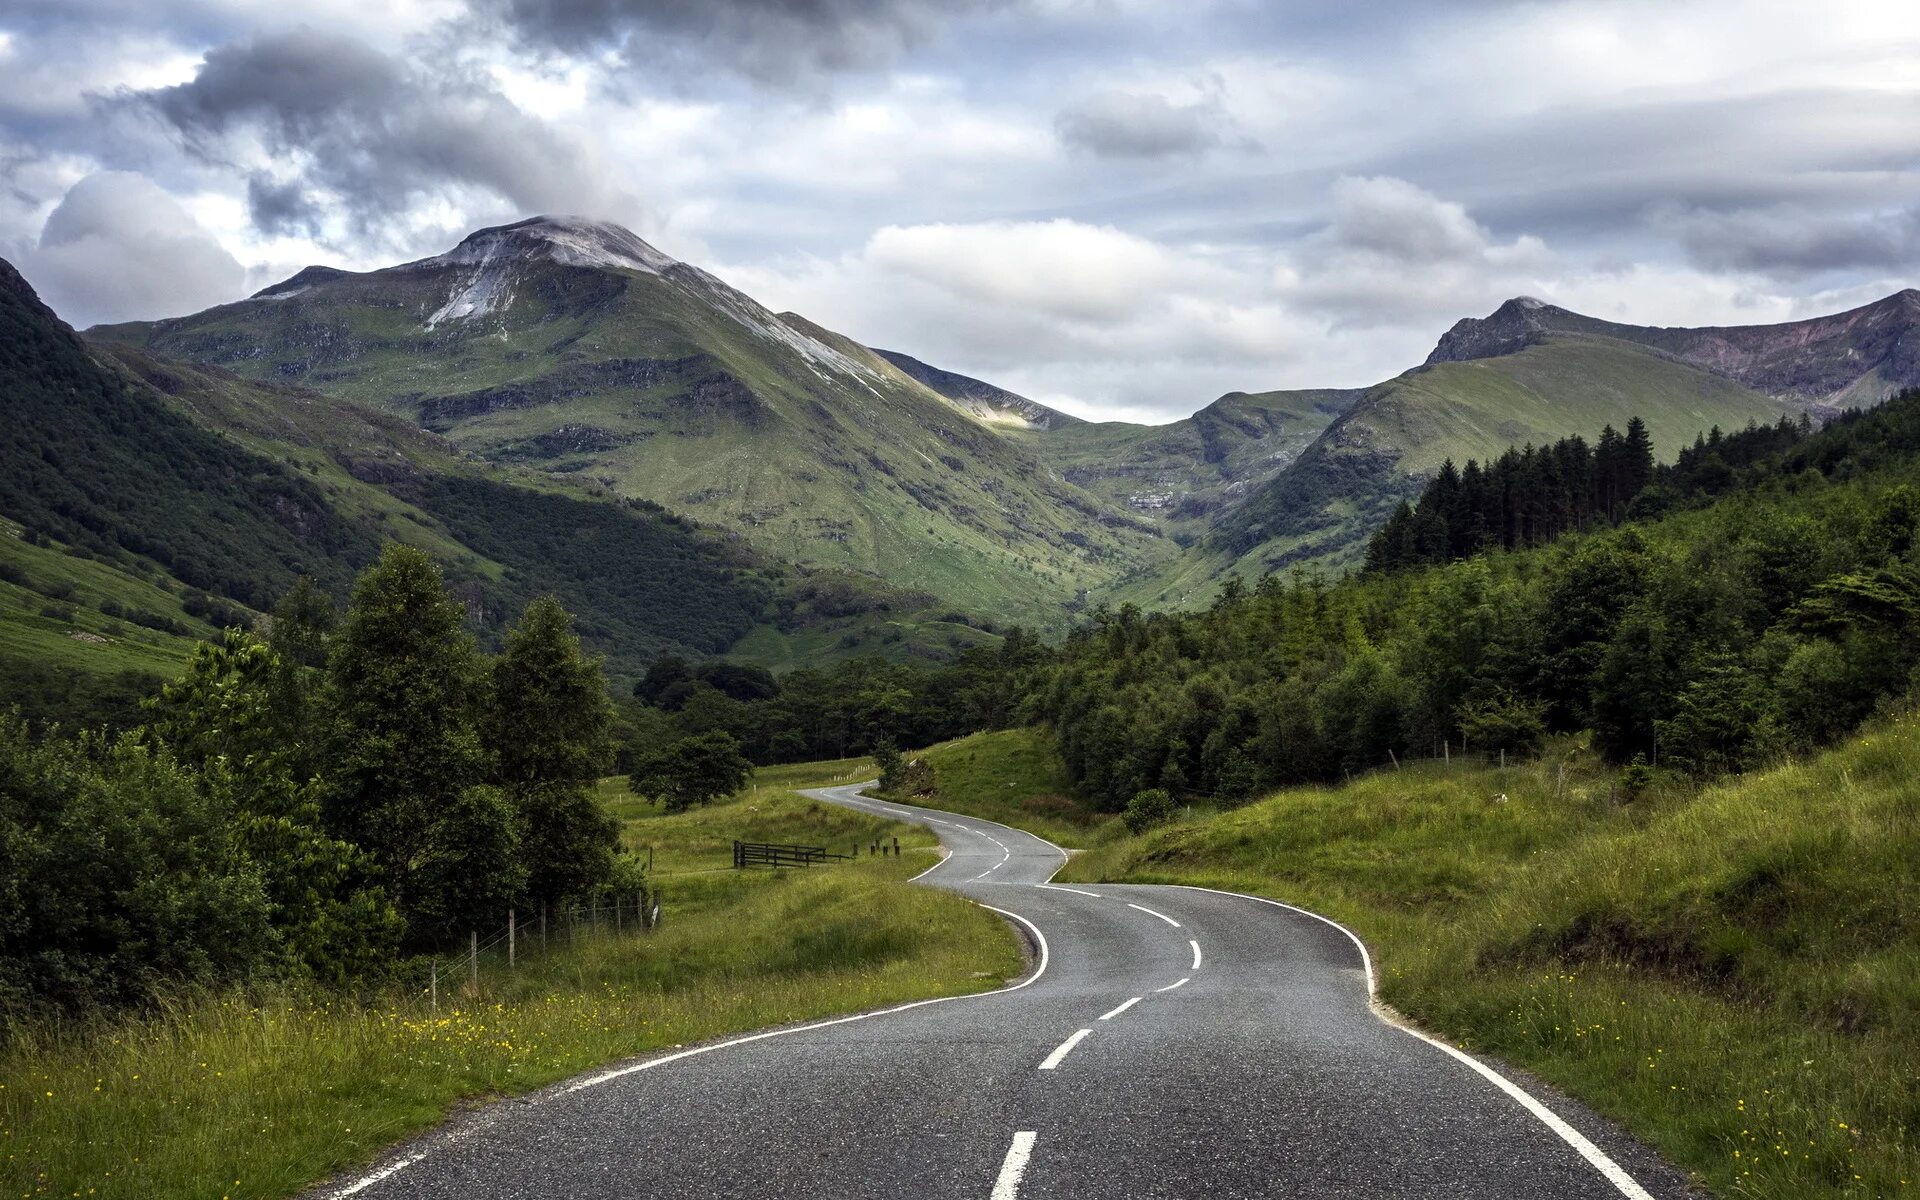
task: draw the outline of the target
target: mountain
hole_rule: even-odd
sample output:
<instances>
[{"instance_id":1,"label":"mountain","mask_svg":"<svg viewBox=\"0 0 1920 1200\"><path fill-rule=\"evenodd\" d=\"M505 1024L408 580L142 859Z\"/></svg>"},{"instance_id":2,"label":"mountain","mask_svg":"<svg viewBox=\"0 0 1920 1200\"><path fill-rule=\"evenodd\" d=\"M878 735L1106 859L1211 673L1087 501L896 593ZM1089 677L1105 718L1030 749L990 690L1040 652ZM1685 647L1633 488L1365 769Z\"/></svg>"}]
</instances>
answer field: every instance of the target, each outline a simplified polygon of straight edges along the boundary
<instances>
[{"instance_id":1,"label":"mountain","mask_svg":"<svg viewBox=\"0 0 1920 1200\"><path fill-rule=\"evenodd\" d=\"M1509 300L1484 319L1463 319L1443 336L1426 361L1430 365L1509 355L1550 335L1610 339L1636 344L1774 397L1841 408L1874 405L1903 389L1920 384L1920 290L1908 289L1861 307L1829 316L1771 325L1685 328L1633 326L1589 317L1525 296Z\"/></svg>"},{"instance_id":2,"label":"mountain","mask_svg":"<svg viewBox=\"0 0 1920 1200\"><path fill-rule=\"evenodd\" d=\"M1458 323L1426 364L1364 391L1294 462L1212 526L1204 541L1174 568L1141 574L1121 594L1142 603L1177 604L1204 601L1228 573L1248 580L1298 563L1336 570L1356 564L1366 535L1446 461L1487 460L1511 446L1542 443L1642 417L1664 458L1715 426L1730 430L1818 407L1794 395L1774 397L1656 347L1582 330L1564 331L1527 324L1549 306L1517 299L1480 324Z\"/></svg>"},{"instance_id":3,"label":"mountain","mask_svg":"<svg viewBox=\"0 0 1920 1200\"><path fill-rule=\"evenodd\" d=\"M1085 422L1017 434L1045 462L1067 479L1118 507L1154 520L1175 540L1190 541L1262 485L1291 465L1328 425L1360 397L1359 390L1325 389L1224 395L1191 416L1168 424L1151 426L1120 422Z\"/></svg>"},{"instance_id":4,"label":"mountain","mask_svg":"<svg viewBox=\"0 0 1920 1200\"><path fill-rule=\"evenodd\" d=\"M1086 423L1081 419L1048 407L1018 394L974 378L937 368L903 353L876 348L872 351L904 373L950 401L963 411L989 425L1047 431Z\"/></svg>"},{"instance_id":5,"label":"mountain","mask_svg":"<svg viewBox=\"0 0 1920 1200\"><path fill-rule=\"evenodd\" d=\"M218 367L172 361L126 343L85 342L46 308L12 266L0 261L0 705L18 701L40 713L90 721L107 713L100 705L63 702L117 674L129 675L123 700L184 665L193 641L229 623L251 623L304 573L339 598L387 539L418 545L437 558L487 644L538 594L557 594L617 683L637 677L657 654L734 655L785 667L821 662L856 652L932 658L996 638L931 597L825 571L796 572L644 501L620 499L585 481L483 462L408 421L308 389L251 381Z\"/></svg>"},{"instance_id":6,"label":"mountain","mask_svg":"<svg viewBox=\"0 0 1920 1200\"><path fill-rule=\"evenodd\" d=\"M544 217L475 232L446 254L364 274L312 267L243 301L177 319L96 329L93 336L221 367L256 380L292 382L407 418L483 459L564 474L730 529L755 549L785 561L862 572L979 612L1053 626L1066 619L1064 602L1173 551L1152 524L1118 512L1047 468L1032 451L866 347L791 315L776 314L697 267L675 261L618 226L576 218Z\"/></svg>"}]
</instances>

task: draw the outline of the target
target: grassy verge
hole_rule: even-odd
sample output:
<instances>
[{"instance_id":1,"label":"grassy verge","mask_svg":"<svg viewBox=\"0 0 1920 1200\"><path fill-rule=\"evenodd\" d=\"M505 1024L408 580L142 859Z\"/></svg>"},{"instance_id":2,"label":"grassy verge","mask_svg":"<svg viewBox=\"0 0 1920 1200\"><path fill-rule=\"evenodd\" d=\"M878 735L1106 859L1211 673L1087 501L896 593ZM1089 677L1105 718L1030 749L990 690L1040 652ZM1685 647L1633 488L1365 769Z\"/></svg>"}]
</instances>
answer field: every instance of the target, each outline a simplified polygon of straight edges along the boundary
<instances>
[{"instance_id":1,"label":"grassy verge","mask_svg":"<svg viewBox=\"0 0 1920 1200\"><path fill-rule=\"evenodd\" d=\"M932 860L931 850L810 871L743 873L705 868L735 836L806 842L817 832L900 835L903 848L926 837L910 825L843 826L790 789L831 781L838 763L763 775L760 790L692 814L664 817L627 798L628 837L656 847L665 916L652 935L590 935L571 948L531 957L516 972L484 972L478 992L444 998L436 1015L410 994L367 1003L277 991L181 999L163 1012L18 1037L0 1050L0 1196L284 1197L314 1179L369 1161L387 1146L435 1125L461 1104L534 1089L608 1061L734 1032L926 997L995 988L1022 968L1019 944L1000 920L957 897L899 882Z\"/></svg>"},{"instance_id":2,"label":"grassy verge","mask_svg":"<svg viewBox=\"0 0 1920 1200\"><path fill-rule=\"evenodd\" d=\"M1911 716L1881 725L1830 754L1701 789L1674 783L1623 803L1613 791L1616 778L1575 741L1559 742L1541 761L1508 769L1427 766L1369 776L1344 787L1290 789L1234 811L1201 812L1136 838L1117 830L1062 871L1061 880L1193 883L1287 899L1346 922L1374 949L1386 1000L1432 1031L1528 1068L1621 1121L1723 1195L1773 1199L1920 1195L1920 899L1914 888L1920 838L1920 726ZM1048 833L1050 816L1016 823Z\"/></svg>"},{"instance_id":3,"label":"grassy verge","mask_svg":"<svg viewBox=\"0 0 1920 1200\"><path fill-rule=\"evenodd\" d=\"M1045 732L1034 728L977 734L935 746L919 754L933 769L937 790L932 796L898 797L905 801L992 820L1026 829L1069 849L1094 845L1123 831L1113 815L1097 813L1074 798L1063 766Z\"/></svg>"}]
</instances>

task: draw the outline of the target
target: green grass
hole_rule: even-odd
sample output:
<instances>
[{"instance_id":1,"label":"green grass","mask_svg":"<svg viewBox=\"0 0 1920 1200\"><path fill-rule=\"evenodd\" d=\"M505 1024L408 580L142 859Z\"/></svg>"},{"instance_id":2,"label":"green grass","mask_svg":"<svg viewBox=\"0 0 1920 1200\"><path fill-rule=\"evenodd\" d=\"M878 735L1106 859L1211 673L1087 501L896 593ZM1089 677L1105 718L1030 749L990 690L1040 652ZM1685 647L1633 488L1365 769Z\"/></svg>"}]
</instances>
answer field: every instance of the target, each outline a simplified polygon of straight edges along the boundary
<instances>
[{"instance_id":1,"label":"green grass","mask_svg":"<svg viewBox=\"0 0 1920 1200\"><path fill-rule=\"evenodd\" d=\"M933 768L937 790L933 796L901 797L910 802L1000 822L1029 830L1069 849L1092 845L1112 837L1120 828L1114 816L1095 812L1073 797L1070 782L1046 732L1037 728L980 733L938 745L917 754Z\"/></svg>"},{"instance_id":2,"label":"green grass","mask_svg":"<svg viewBox=\"0 0 1920 1200\"><path fill-rule=\"evenodd\" d=\"M1920 1192L1920 903L1913 886L1920 841L1920 723L1905 716L1821 757L1700 790L1678 785L1625 805L1610 797L1612 778L1573 742L1538 763L1512 769L1423 767L1374 775L1343 788L1290 790L1235 811L1199 814L1141 837L1121 837L1073 860L1063 880L1193 883L1283 898L1346 922L1373 948L1386 1001L1455 1042L1523 1065L1622 1122L1724 1196L1778 1198L1896 1196Z\"/></svg>"},{"instance_id":3,"label":"green grass","mask_svg":"<svg viewBox=\"0 0 1920 1200\"><path fill-rule=\"evenodd\" d=\"M833 867L774 872L705 871L714 847L744 833L797 842L816 832L867 834L866 824L841 824L790 791L851 774L858 761L764 772L759 791L685 816L664 817L629 802L629 836L660 847L663 925L649 935L588 934L575 946L529 957L518 971L485 970L478 994L445 996L437 1016L411 991L362 1002L276 991L181 999L163 1012L20 1036L0 1049L0 1195L134 1197L149 1200L286 1196L328 1173L350 1170L471 1103L532 1090L608 1062L735 1032L907 1001L995 988L1022 970L1022 951L1005 923L956 896L901 883L930 857L925 851ZM914 828L888 825L908 846Z\"/></svg>"}]
</instances>

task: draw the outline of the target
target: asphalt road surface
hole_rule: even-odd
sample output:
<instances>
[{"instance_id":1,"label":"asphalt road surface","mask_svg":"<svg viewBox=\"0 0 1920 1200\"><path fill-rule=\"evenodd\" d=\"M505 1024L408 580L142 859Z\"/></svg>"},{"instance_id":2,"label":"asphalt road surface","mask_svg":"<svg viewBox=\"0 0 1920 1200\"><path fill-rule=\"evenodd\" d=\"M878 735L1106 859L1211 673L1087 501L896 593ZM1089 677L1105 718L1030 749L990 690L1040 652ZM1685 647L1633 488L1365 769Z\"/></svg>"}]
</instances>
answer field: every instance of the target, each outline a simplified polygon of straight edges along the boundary
<instances>
[{"instance_id":1,"label":"asphalt road surface","mask_svg":"<svg viewBox=\"0 0 1920 1200\"><path fill-rule=\"evenodd\" d=\"M1481 1200L1690 1196L1685 1177L1574 1102L1376 1016L1364 949L1343 929L1311 914L1248 897L1174 886L1049 884L1066 857L1048 841L988 821L866 799L857 785L810 792L823 800L931 824L951 853L921 878L1004 912L1035 946L1033 971L1004 990L753 1035L638 1061L517 1101L502 1102L399 1151L375 1170L321 1195L499 1200L533 1197L1055 1199L1059 1198L1468 1197Z\"/></svg>"}]
</instances>

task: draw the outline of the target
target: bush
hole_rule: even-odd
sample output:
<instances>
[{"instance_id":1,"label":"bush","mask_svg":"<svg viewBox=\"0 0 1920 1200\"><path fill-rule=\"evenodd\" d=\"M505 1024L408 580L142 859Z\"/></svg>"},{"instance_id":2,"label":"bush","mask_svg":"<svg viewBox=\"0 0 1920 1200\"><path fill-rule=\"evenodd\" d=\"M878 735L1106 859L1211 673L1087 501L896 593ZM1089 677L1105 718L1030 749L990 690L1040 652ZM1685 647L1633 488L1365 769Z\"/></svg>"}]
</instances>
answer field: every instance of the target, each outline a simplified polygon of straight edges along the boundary
<instances>
[{"instance_id":1,"label":"bush","mask_svg":"<svg viewBox=\"0 0 1920 1200\"><path fill-rule=\"evenodd\" d=\"M1138 835L1153 827L1171 820L1175 814L1177 807L1172 795L1164 788L1151 788L1136 793L1129 801L1123 810L1122 819L1131 833Z\"/></svg>"}]
</instances>

